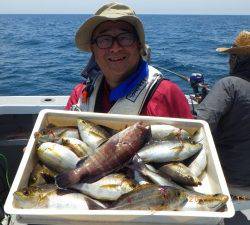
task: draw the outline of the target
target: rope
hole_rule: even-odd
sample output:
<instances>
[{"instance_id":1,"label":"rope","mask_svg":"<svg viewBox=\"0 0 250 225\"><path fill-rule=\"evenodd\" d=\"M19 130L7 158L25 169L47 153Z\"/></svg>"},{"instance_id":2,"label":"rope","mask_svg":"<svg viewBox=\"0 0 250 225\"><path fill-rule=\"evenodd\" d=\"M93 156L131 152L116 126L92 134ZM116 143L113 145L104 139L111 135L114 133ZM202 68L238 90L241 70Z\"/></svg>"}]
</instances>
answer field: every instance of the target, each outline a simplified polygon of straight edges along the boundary
<instances>
[{"instance_id":1,"label":"rope","mask_svg":"<svg viewBox=\"0 0 250 225\"><path fill-rule=\"evenodd\" d=\"M5 164L6 172L5 173L5 177L8 187L9 188L10 188L9 175L8 164L7 159L4 155L0 153L0 158L2 158Z\"/></svg>"},{"instance_id":2,"label":"rope","mask_svg":"<svg viewBox=\"0 0 250 225\"><path fill-rule=\"evenodd\" d=\"M5 177L7 184L9 190L10 188L9 176L8 163L7 158L2 154L0 152L0 159L3 159L5 166ZM6 217L2 218L3 220L7 219L6 224L9 225L11 222L11 216L8 214L4 212L3 206L4 202L2 201L5 200L0 198L0 206L4 216ZM3 224L1 223L0 223L0 224ZM3 221L0 221L1 222Z\"/></svg>"}]
</instances>

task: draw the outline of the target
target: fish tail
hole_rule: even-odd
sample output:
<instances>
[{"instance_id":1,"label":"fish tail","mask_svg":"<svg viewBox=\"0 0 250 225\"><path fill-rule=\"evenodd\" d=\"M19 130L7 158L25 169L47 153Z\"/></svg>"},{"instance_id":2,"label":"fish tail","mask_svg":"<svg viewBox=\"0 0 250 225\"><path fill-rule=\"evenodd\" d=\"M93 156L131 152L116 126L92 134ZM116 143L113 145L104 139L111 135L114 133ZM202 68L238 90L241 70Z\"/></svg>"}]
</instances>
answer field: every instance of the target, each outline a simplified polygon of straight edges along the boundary
<instances>
[{"instance_id":1,"label":"fish tail","mask_svg":"<svg viewBox=\"0 0 250 225\"><path fill-rule=\"evenodd\" d=\"M72 171L61 173L55 176L55 183L58 188L66 188L80 181L81 177L82 176L77 175L75 172L75 170L72 170Z\"/></svg>"},{"instance_id":2,"label":"fish tail","mask_svg":"<svg viewBox=\"0 0 250 225\"><path fill-rule=\"evenodd\" d=\"M136 171L142 172L142 171L147 169L145 164L141 158L137 153L133 158L133 169L138 170Z\"/></svg>"}]
</instances>

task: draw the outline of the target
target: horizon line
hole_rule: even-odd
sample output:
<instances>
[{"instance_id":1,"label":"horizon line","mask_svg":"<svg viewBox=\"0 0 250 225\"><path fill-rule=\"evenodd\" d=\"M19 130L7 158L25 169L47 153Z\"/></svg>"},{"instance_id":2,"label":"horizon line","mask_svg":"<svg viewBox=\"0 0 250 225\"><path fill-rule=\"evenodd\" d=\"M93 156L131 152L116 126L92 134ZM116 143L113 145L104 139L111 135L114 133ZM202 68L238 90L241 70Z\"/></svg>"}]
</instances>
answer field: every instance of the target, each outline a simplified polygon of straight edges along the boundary
<instances>
[{"instance_id":1,"label":"horizon line","mask_svg":"<svg viewBox=\"0 0 250 225\"><path fill-rule=\"evenodd\" d=\"M92 13L88 14L90 13L62 13L54 12L50 13L38 12L0 12L0 15L93 15ZM250 12L249 14L245 14L229 13L218 14L217 12L216 14L210 13L206 14L194 13L140 13L136 15L198 15L203 16L210 15L225 16L223 15L234 16L250 16Z\"/></svg>"}]
</instances>

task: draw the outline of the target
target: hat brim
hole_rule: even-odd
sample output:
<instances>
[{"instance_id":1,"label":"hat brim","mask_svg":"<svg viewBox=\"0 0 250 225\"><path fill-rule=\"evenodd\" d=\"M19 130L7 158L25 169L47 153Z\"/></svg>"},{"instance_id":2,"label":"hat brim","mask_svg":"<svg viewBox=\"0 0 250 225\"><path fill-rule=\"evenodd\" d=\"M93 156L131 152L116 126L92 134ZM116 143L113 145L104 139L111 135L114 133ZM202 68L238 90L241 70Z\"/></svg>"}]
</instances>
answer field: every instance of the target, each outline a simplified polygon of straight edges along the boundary
<instances>
[{"instance_id":1,"label":"hat brim","mask_svg":"<svg viewBox=\"0 0 250 225\"><path fill-rule=\"evenodd\" d=\"M221 47L223 48L217 48L216 51L219 52L223 53L236 54L250 54L250 46L244 46L240 47L235 47L227 48Z\"/></svg>"},{"instance_id":2,"label":"hat brim","mask_svg":"<svg viewBox=\"0 0 250 225\"><path fill-rule=\"evenodd\" d=\"M134 16L126 16L112 17L100 16L96 15L87 20L78 30L75 37L76 46L80 49L84 51L90 52L91 51L90 47L91 43L90 42L92 35L93 32L96 27L103 22L111 20L111 21L115 21L119 20L127 22L134 26L138 34L139 40L143 47L144 45L145 47L145 38L144 31L142 23L138 17Z\"/></svg>"}]
</instances>

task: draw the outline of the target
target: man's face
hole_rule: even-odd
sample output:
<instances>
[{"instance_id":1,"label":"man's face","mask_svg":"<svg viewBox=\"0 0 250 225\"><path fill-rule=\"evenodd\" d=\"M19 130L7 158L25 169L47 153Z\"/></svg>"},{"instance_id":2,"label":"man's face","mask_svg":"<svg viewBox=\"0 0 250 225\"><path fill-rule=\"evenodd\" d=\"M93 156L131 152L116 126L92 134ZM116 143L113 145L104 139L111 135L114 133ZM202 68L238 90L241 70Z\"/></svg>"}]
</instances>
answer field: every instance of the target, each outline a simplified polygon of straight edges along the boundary
<instances>
[{"instance_id":1,"label":"man's face","mask_svg":"<svg viewBox=\"0 0 250 225\"><path fill-rule=\"evenodd\" d=\"M103 49L99 48L96 43L91 44L91 49L95 57L97 63L101 69L107 81L111 88L113 88L117 86L127 78L130 74L136 70L140 59L140 42L136 39L130 46L126 47L120 46L116 39L113 43L111 47ZM92 35L92 39L95 39L104 35L109 35L115 37L120 34L133 33L134 31L132 25L126 22L122 21L106 21L99 25L94 31Z\"/></svg>"}]
</instances>

